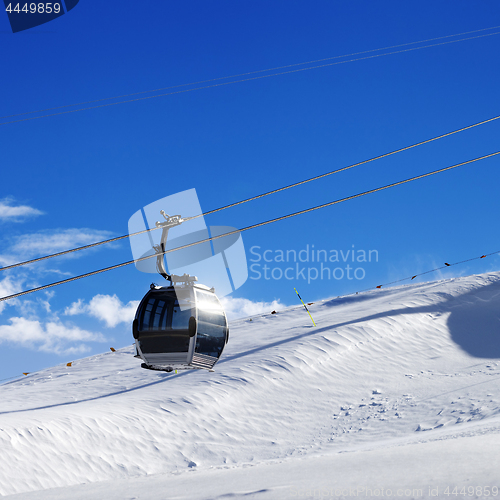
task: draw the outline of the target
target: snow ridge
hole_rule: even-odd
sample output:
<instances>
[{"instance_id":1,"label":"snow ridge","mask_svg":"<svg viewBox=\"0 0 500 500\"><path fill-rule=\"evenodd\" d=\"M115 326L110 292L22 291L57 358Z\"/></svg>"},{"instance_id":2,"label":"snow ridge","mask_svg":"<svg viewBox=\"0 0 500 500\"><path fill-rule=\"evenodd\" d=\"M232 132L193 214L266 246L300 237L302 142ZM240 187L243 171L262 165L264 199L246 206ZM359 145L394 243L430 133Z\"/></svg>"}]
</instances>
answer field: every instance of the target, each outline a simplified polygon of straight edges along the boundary
<instances>
[{"instance_id":1,"label":"snow ridge","mask_svg":"<svg viewBox=\"0 0 500 500\"><path fill-rule=\"evenodd\" d=\"M139 479L155 474L182 474L195 470L199 477L214 471L285 462L293 464L302 459L315 460L324 455L338 461L339 452L374 454L373 464L392 449L423 443L442 443L488 435L497 436L500 429L500 273L487 274L375 291L348 298L326 300L309 306L318 326L314 328L304 310L296 307L280 312L232 322L230 340L214 373L199 371L170 374L142 370L130 347L75 361L71 367L58 366L0 386L0 495L5 495L107 481ZM267 498L283 498L283 490L270 489ZM293 488L294 474L288 478L288 486Z\"/></svg>"}]
</instances>

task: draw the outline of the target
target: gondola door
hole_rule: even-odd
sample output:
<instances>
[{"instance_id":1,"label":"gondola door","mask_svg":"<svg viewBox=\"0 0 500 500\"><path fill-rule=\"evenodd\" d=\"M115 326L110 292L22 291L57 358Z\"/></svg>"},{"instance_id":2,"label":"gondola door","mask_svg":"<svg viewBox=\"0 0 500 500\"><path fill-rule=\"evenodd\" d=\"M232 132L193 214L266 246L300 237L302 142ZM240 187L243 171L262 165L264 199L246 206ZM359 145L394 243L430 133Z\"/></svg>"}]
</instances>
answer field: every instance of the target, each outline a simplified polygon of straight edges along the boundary
<instances>
[{"instance_id":1,"label":"gondola door","mask_svg":"<svg viewBox=\"0 0 500 500\"><path fill-rule=\"evenodd\" d=\"M227 320L223 309L218 299L214 293L210 291L195 289L197 318L197 323L195 349L192 361L193 366L201 368L206 368L211 369L218 360L223 350L228 338L228 331Z\"/></svg>"}]
</instances>

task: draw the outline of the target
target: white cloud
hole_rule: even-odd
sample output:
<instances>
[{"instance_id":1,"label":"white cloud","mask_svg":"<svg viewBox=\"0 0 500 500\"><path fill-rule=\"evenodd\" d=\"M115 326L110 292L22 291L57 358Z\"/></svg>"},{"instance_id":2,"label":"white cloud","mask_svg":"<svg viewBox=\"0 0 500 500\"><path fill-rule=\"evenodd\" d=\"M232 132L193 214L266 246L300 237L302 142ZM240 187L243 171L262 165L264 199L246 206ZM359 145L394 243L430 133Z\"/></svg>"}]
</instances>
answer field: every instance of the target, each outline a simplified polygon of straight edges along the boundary
<instances>
[{"instance_id":1,"label":"white cloud","mask_svg":"<svg viewBox=\"0 0 500 500\"><path fill-rule=\"evenodd\" d=\"M5 297L16 293L22 290L22 282L18 280L14 280L12 277L8 277L0 281L0 297ZM0 314L4 309L8 305L8 301L2 301L0 304Z\"/></svg>"},{"instance_id":2,"label":"white cloud","mask_svg":"<svg viewBox=\"0 0 500 500\"><path fill-rule=\"evenodd\" d=\"M83 300L79 298L77 302L73 302L70 306L65 309L64 314L67 315L71 315L69 316L75 315L82 314L86 312L86 306L83 301Z\"/></svg>"},{"instance_id":3,"label":"white cloud","mask_svg":"<svg viewBox=\"0 0 500 500\"><path fill-rule=\"evenodd\" d=\"M14 205L13 198L5 198L2 200L0 200L0 221L17 221L23 218L37 216L44 214L41 211L26 205Z\"/></svg>"},{"instance_id":4,"label":"white cloud","mask_svg":"<svg viewBox=\"0 0 500 500\"><path fill-rule=\"evenodd\" d=\"M130 323L133 321L139 301L131 301L126 304L122 303L115 293L113 296L100 294L93 297L87 305L81 298L67 307L64 313L66 315L87 314L105 322L108 327L114 327L121 323Z\"/></svg>"},{"instance_id":5,"label":"white cloud","mask_svg":"<svg viewBox=\"0 0 500 500\"><path fill-rule=\"evenodd\" d=\"M64 314L69 316L81 314L87 314L105 322L107 327L114 327L121 323L131 323L135 316L139 301L131 301L124 305L116 295L95 295L87 305L81 298L65 309ZM270 302L253 302L248 299L243 298L221 297L221 302L229 320L266 313L276 310L283 309L286 307L277 300Z\"/></svg>"},{"instance_id":6,"label":"white cloud","mask_svg":"<svg viewBox=\"0 0 500 500\"><path fill-rule=\"evenodd\" d=\"M16 237L8 249L5 255L0 256L0 262L6 265L17 262L21 259L28 259L37 256L55 253L100 241L109 238L111 233L107 231L102 231L85 228L78 229L73 228L62 230L46 230L35 233L21 235Z\"/></svg>"},{"instance_id":7,"label":"white cloud","mask_svg":"<svg viewBox=\"0 0 500 500\"><path fill-rule=\"evenodd\" d=\"M47 230L6 238L8 245L0 255L0 267L10 265L36 257L43 256L86 245L110 238L111 233L107 231L94 230L86 228L72 228L61 230ZM48 269L42 266L33 269L39 274L43 274L52 273L64 275L70 275L70 273L64 272L53 268ZM69 253L66 257L73 258L81 256L83 252ZM109 243L105 248L110 248Z\"/></svg>"},{"instance_id":8,"label":"white cloud","mask_svg":"<svg viewBox=\"0 0 500 500\"><path fill-rule=\"evenodd\" d=\"M272 312L272 311L286 308L285 304L281 304L279 300L275 300L271 302L252 302L251 300L243 298L234 298L227 296L220 299L221 303L225 310L227 316L229 320L234 320L234 319Z\"/></svg>"},{"instance_id":9,"label":"white cloud","mask_svg":"<svg viewBox=\"0 0 500 500\"><path fill-rule=\"evenodd\" d=\"M81 353L90 350L87 346L81 342L95 341L100 342L106 341L100 333L93 333L71 325L65 325L57 319L44 324L37 320L32 320L21 317L13 317L9 319L11 324L5 325L0 325L0 343L4 341L47 352L59 354ZM68 343L73 343L80 342L77 346L67 346Z\"/></svg>"}]
</instances>

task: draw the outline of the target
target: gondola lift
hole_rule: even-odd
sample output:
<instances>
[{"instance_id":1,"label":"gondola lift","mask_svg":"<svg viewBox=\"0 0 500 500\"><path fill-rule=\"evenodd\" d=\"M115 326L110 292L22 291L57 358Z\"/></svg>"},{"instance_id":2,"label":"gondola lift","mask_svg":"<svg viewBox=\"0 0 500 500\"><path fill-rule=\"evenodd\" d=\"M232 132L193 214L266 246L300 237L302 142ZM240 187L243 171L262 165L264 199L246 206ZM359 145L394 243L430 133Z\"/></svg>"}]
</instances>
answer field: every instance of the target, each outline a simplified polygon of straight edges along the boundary
<instances>
[{"instance_id":1,"label":"gondola lift","mask_svg":"<svg viewBox=\"0 0 500 500\"><path fill-rule=\"evenodd\" d=\"M142 368L169 372L184 369L205 369L212 370L220 357L229 337L229 330L224 310L213 288L197 283L197 277L186 274L181 276L167 273L164 262L165 245L169 229L182 223L181 216L169 216L162 211L165 222L156 222L157 227L162 228L161 244L153 247L156 253L156 269L162 277L169 281L169 285L163 286L152 284L138 306L132 328L136 349L136 357L143 359Z\"/></svg>"}]
</instances>

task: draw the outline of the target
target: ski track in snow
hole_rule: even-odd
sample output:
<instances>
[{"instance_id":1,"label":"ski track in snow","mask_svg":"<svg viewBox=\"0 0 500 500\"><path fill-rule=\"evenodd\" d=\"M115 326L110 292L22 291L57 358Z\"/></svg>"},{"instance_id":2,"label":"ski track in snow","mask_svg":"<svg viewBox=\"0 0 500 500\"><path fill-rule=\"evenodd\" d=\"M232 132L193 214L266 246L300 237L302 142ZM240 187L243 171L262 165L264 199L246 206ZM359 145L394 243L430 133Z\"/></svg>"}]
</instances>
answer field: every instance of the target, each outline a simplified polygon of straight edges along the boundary
<instances>
[{"instance_id":1,"label":"ski track in snow","mask_svg":"<svg viewBox=\"0 0 500 500\"><path fill-rule=\"evenodd\" d=\"M142 370L130 347L75 361L71 367L57 366L0 386L0 496L91 483L109 484L107 496L117 481L144 480L148 477L191 477L233 471L246 467L258 468L268 464L291 464L286 471L289 487L294 485L293 463L309 464L325 456L338 462L346 452L373 457L373 466L391 450L411 446L420 454L439 443L499 437L500 427L500 272L400 287L318 302L309 307L318 326L314 328L302 307L232 322L229 341L214 373L194 371L171 374ZM244 498L288 498L282 489L256 489ZM490 457L488 464L470 466L471 481L495 462ZM345 483L362 473L353 470L344 474ZM500 484L500 474L482 477ZM455 469L456 482L465 474L457 465ZM193 493L184 498L206 498Z\"/></svg>"}]
</instances>

